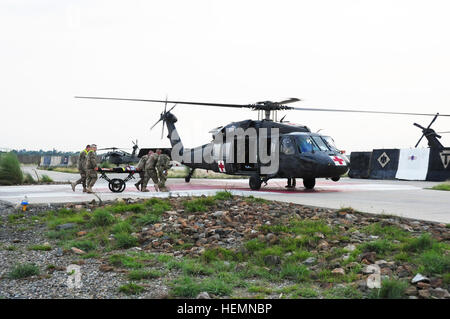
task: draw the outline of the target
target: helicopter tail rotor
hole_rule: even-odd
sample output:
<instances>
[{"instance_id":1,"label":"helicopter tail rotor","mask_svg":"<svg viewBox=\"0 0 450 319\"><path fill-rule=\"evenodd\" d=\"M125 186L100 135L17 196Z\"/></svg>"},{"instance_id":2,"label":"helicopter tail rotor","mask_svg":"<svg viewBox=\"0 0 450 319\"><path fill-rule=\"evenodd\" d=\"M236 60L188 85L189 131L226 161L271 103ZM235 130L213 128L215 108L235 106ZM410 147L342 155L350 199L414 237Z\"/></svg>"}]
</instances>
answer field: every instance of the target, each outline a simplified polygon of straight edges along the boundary
<instances>
[{"instance_id":1,"label":"helicopter tail rotor","mask_svg":"<svg viewBox=\"0 0 450 319\"><path fill-rule=\"evenodd\" d=\"M168 101L167 100L167 95L166 97L165 105L164 107L164 111L161 113L160 118L150 129L151 131L160 121L164 122L162 124L162 128L161 139L163 139L164 134L164 130L166 119L166 115L172 111L175 107L177 104L176 102L167 112L167 105Z\"/></svg>"},{"instance_id":2,"label":"helicopter tail rotor","mask_svg":"<svg viewBox=\"0 0 450 319\"><path fill-rule=\"evenodd\" d=\"M439 113L436 113L436 114L426 129L420 126L419 124L415 123L413 124L416 126L423 129L423 133L418 142L416 143L415 148L417 148L419 144L430 128L431 126L435 121L439 115Z\"/></svg>"}]
</instances>

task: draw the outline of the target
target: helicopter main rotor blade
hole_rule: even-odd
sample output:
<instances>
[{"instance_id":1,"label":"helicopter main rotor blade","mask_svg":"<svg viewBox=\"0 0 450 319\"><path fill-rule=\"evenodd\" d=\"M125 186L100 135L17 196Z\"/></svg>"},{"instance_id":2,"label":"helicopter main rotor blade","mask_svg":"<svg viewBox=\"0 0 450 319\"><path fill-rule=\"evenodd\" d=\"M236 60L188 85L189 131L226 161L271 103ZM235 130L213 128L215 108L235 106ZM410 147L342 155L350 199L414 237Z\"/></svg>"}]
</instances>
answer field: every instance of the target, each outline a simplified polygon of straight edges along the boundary
<instances>
[{"instance_id":1,"label":"helicopter main rotor blade","mask_svg":"<svg viewBox=\"0 0 450 319\"><path fill-rule=\"evenodd\" d=\"M250 104L226 104L218 103L196 102L175 101L163 100L156 100L140 99L120 98L98 97L75 96L75 98L92 99L114 100L131 101L149 102L168 103L182 104L191 105L196 105L213 106L224 107L246 108L251 108L254 106Z\"/></svg>"},{"instance_id":2,"label":"helicopter main rotor blade","mask_svg":"<svg viewBox=\"0 0 450 319\"><path fill-rule=\"evenodd\" d=\"M383 114L404 115L409 115L428 116L436 116L436 113L418 113L402 112L398 112L376 111L357 110L339 109L332 109L316 108L294 107L290 108L294 110L307 111L314 111L333 112L337 112L356 113L360 113L379 114ZM450 117L450 114L439 114L439 116L443 116Z\"/></svg>"},{"instance_id":3,"label":"helicopter main rotor blade","mask_svg":"<svg viewBox=\"0 0 450 319\"><path fill-rule=\"evenodd\" d=\"M289 99L278 102L275 103L280 104L285 104L297 102L302 100L301 99L295 98L291 98Z\"/></svg>"},{"instance_id":4,"label":"helicopter main rotor blade","mask_svg":"<svg viewBox=\"0 0 450 319\"><path fill-rule=\"evenodd\" d=\"M436 133L442 134L446 134L450 133L450 131L445 131L443 132L438 132Z\"/></svg>"}]
</instances>

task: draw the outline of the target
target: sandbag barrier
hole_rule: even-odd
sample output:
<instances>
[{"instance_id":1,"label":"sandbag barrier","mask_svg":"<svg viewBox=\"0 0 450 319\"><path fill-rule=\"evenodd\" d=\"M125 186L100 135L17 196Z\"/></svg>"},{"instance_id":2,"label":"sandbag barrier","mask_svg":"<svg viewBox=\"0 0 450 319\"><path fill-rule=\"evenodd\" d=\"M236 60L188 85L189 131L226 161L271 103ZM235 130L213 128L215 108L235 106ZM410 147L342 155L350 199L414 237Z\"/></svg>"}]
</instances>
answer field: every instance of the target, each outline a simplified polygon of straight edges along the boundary
<instances>
[{"instance_id":1,"label":"sandbag barrier","mask_svg":"<svg viewBox=\"0 0 450 319\"><path fill-rule=\"evenodd\" d=\"M352 152L350 156L350 170L348 176L351 178L367 178L371 179L402 180L445 181L450 179L450 148L439 149L421 148L413 148L409 149L376 149L371 152Z\"/></svg>"}]
</instances>

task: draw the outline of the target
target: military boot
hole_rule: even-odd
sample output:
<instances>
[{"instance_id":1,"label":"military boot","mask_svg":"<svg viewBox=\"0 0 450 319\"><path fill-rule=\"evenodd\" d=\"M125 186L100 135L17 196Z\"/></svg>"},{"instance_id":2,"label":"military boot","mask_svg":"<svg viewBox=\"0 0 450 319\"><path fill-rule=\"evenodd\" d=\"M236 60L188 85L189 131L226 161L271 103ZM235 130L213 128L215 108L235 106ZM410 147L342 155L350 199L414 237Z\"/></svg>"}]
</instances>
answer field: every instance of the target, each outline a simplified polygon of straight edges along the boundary
<instances>
[{"instance_id":1,"label":"military boot","mask_svg":"<svg viewBox=\"0 0 450 319\"><path fill-rule=\"evenodd\" d=\"M92 188L89 186L86 191L86 193L93 193Z\"/></svg>"},{"instance_id":2,"label":"military boot","mask_svg":"<svg viewBox=\"0 0 450 319\"><path fill-rule=\"evenodd\" d=\"M73 191L75 192L75 188L76 184L73 182L71 182L71 186Z\"/></svg>"},{"instance_id":3,"label":"military boot","mask_svg":"<svg viewBox=\"0 0 450 319\"><path fill-rule=\"evenodd\" d=\"M134 184L138 191L140 191L140 187L139 189L140 183L139 182Z\"/></svg>"},{"instance_id":4,"label":"military boot","mask_svg":"<svg viewBox=\"0 0 450 319\"><path fill-rule=\"evenodd\" d=\"M85 187L83 187L83 193L86 193L87 192L87 188Z\"/></svg>"}]
</instances>

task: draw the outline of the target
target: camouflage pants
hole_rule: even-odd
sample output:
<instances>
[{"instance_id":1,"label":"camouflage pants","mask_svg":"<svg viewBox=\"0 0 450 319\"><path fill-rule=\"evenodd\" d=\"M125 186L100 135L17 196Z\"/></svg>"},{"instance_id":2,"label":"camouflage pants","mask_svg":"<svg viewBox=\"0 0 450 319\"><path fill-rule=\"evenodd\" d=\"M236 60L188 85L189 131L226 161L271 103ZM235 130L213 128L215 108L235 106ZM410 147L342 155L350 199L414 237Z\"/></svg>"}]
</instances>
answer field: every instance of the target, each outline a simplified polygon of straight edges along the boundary
<instances>
[{"instance_id":1,"label":"camouflage pants","mask_svg":"<svg viewBox=\"0 0 450 319\"><path fill-rule=\"evenodd\" d=\"M92 188L97 180L97 172L93 169L88 169L86 174L87 176L86 180L86 184L88 188Z\"/></svg>"},{"instance_id":2,"label":"camouflage pants","mask_svg":"<svg viewBox=\"0 0 450 319\"><path fill-rule=\"evenodd\" d=\"M87 176L85 171L83 171L79 170L81 178L75 182L75 186L79 184L83 184L82 185L85 190L86 186L86 180Z\"/></svg>"},{"instance_id":3,"label":"camouflage pants","mask_svg":"<svg viewBox=\"0 0 450 319\"><path fill-rule=\"evenodd\" d=\"M158 185L158 178L156 170L147 170L149 171L145 171L144 177L141 184L142 189L145 189L147 186L149 180L152 179L153 183L156 185Z\"/></svg>"},{"instance_id":4,"label":"camouflage pants","mask_svg":"<svg viewBox=\"0 0 450 319\"><path fill-rule=\"evenodd\" d=\"M144 171L140 171L142 172L139 172L139 179L137 183L136 184L136 185L141 186L142 186L145 176L145 175Z\"/></svg>"},{"instance_id":5,"label":"camouflage pants","mask_svg":"<svg viewBox=\"0 0 450 319\"><path fill-rule=\"evenodd\" d=\"M165 183L167 179L167 172L168 171L161 168L162 169L158 169L158 175L159 181L158 186L159 188L163 188L165 187ZM165 171L166 171L166 173L164 172Z\"/></svg>"}]
</instances>

